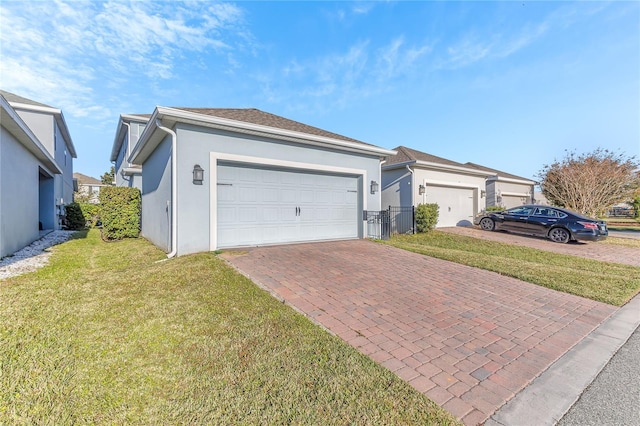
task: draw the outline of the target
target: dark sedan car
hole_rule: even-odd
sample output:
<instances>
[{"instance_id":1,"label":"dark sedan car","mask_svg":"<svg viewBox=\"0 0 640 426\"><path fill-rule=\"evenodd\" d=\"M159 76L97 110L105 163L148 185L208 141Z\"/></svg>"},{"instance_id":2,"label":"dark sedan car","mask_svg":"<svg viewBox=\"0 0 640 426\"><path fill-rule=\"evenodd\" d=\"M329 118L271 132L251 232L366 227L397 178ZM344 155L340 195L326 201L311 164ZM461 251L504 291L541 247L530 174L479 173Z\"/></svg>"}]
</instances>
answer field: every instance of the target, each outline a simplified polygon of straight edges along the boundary
<instances>
[{"instance_id":1,"label":"dark sedan car","mask_svg":"<svg viewBox=\"0 0 640 426\"><path fill-rule=\"evenodd\" d=\"M592 219L566 209L541 205L524 205L502 211L483 212L474 219L474 223L486 231L501 230L510 231L546 237L555 242L562 243L578 240L588 240L595 241L603 239L609 234L605 222Z\"/></svg>"}]
</instances>

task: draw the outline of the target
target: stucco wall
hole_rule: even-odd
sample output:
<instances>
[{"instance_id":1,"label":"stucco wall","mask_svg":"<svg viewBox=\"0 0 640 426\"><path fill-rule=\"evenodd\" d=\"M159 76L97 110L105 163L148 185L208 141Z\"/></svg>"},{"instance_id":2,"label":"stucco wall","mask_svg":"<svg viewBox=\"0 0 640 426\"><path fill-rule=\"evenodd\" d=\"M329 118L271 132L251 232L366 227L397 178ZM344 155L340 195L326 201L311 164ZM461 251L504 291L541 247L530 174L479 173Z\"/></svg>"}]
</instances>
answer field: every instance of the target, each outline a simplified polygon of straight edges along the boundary
<instances>
[{"instance_id":1,"label":"stucco wall","mask_svg":"<svg viewBox=\"0 0 640 426\"><path fill-rule=\"evenodd\" d=\"M0 145L0 258L11 254L29 244L39 237L39 161L5 129L1 127Z\"/></svg>"},{"instance_id":2,"label":"stucco wall","mask_svg":"<svg viewBox=\"0 0 640 426\"><path fill-rule=\"evenodd\" d=\"M171 215L171 138L166 137L144 164L142 178L142 224L141 235L165 251L170 251Z\"/></svg>"},{"instance_id":3,"label":"stucco wall","mask_svg":"<svg viewBox=\"0 0 640 426\"><path fill-rule=\"evenodd\" d=\"M407 207L413 205L412 188L412 174L405 168L400 169L384 170L382 172L382 191L381 200L382 208L385 209L391 206L400 206Z\"/></svg>"},{"instance_id":4,"label":"stucco wall","mask_svg":"<svg viewBox=\"0 0 640 426\"><path fill-rule=\"evenodd\" d=\"M127 161L128 157L135 146L146 126L145 124L131 122L128 129L124 134L123 139L115 164L115 170L116 186L134 187L142 190L142 178L141 174L127 175L123 176L120 171L124 168L130 167L132 165Z\"/></svg>"},{"instance_id":5,"label":"stucco wall","mask_svg":"<svg viewBox=\"0 0 640 426\"><path fill-rule=\"evenodd\" d=\"M485 207L486 201L481 196L481 191L485 189L485 179L483 176L469 175L459 172L451 172L425 169L415 168L415 179L414 198L417 203L422 203L423 197L418 194L418 188L421 184L427 186L431 185L442 186L448 186L458 188L469 188L474 190L474 209L473 214L478 213L481 209Z\"/></svg>"},{"instance_id":6,"label":"stucco wall","mask_svg":"<svg viewBox=\"0 0 640 426\"><path fill-rule=\"evenodd\" d=\"M501 206L506 208L510 208L525 204L532 202L532 198L534 191L533 185L529 185L510 182L498 181L492 181L487 186L491 186L492 191L487 190L487 205L492 205ZM524 195L528 193L530 194L528 196Z\"/></svg>"},{"instance_id":7,"label":"stucco wall","mask_svg":"<svg viewBox=\"0 0 640 426\"><path fill-rule=\"evenodd\" d=\"M67 144L58 126L54 120L55 142L56 149L54 157L58 166L62 169L63 173L62 175L56 175L56 200L64 199L63 204L68 204L73 202L73 158L68 149Z\"/></svg>"},{"instance_id":8,"label":"stucco wall","mask_svg":"<svg viewBox=\"0 0 640 426\"><path fill-rule=\"evenodd\" d=\"M15 110L29 128L48 151L55 159L54 132L54 119L52 115L48 113L22 110L17 108Z\"/></svg>"},{"instance_id":9,"label":"stucco wall","mask_svg":"<svg viewBox=\"0 0 640 426\"><path fill-rule=\"evenodd\" d=\"M178 200L178 254L208 251L210 247L210 208L211 172L209 165L211 152L257 157L285 161L366 170L366 180L360 189L369 210L380 210L380 192L374 195L370 194L369 186L371 179L380 182L379 157L332 151L262 138L236 134L188 125L180 124L175 129L178 136L177 160L178 164L177 184ZM143 195L143 232L145 236L160 246L145 227L145 222L151 217L158 222L157 214L151 215L150 204L157 205L164 201L157 197L151 198L147 195ZM202 185L194 185L192 181L192 172L195 164L199 164L205 171L205 179ZM150 166L156 169L165 163L151 165L150 159L143 164L143 194L147 194L149 187L147 180ZM360 223L360 234L362 235L362 224ZM153 156L158 155L157 149ZM167 168L165 175L169 175Z\"/></svg>"}]
</instances>

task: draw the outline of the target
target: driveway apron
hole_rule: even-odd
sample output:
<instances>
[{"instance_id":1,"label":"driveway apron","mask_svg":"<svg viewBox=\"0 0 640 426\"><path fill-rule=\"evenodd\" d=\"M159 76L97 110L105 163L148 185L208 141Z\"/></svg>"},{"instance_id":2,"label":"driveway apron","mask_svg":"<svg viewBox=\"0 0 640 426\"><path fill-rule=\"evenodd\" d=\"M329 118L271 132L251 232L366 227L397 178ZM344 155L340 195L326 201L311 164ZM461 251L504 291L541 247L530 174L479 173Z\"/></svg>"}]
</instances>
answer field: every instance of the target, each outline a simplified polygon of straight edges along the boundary
<instances>
[{"instance_id":1,"label":"driveway apron","mask_svg":"<svg viewBox=\"0 0 640 426\"><path fill-rule=\"evenodd\" d=\"M469 425L481 423L617 309L613 306L558 292L494 273L416 254L366 240L341 241L253 248L240 255L231 253L222 255L236 268L272 294L312 319L394 373Z\"/></svg>"}]
</instances>

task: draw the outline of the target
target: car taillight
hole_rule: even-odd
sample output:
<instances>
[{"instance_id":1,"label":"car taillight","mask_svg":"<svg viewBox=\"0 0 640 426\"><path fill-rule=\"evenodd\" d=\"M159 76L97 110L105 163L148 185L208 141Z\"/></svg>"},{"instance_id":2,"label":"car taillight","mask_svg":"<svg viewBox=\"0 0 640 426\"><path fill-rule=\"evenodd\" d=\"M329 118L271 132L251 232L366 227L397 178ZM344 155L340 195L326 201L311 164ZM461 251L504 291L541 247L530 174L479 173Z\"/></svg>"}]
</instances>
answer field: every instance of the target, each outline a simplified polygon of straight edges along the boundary
<instances>
[{"instance_id":1,"label":"car taillight","mask_svg":"<svg viewBox=\"0 0 640 426\"><path fill-rule=\"evenodd\" d=\"M577 223L578 223L587 229L598 229L598 225L595 223L578 221Z\"/></svg>"}]
</instances>

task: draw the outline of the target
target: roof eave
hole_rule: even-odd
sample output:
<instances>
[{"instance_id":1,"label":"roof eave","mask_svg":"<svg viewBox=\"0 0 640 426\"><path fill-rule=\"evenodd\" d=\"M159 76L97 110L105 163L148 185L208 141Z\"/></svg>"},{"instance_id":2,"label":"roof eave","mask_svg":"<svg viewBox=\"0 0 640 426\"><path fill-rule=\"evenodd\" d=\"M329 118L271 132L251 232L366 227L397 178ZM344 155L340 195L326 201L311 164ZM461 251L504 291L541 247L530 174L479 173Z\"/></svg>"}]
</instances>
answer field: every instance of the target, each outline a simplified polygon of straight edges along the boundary
<instances>
[{"instance_id":1,"label":"roof eave","mask_svg":"<svg viewBox=\"0 0 640 426\"><path fill-rule=\"evenodd\" d=\"M487 178L495 175L495 174L475 169L439 163L416 160L410 160L404 162L396 163L383 166L383 169L405 168L407 165L417 167L432 169L434 170L451 171L463 173L471 175L481 176Z\"/></svg>"},{"instance_id":2,"label":"roof eave","mask_svg":"<svg viewBox=\"0 0 640 426\"><path fill-rule=\"evenodd\" d=\"M132 122L147 123L149 119L144 117L139 116L130 114L121 114L118 123L112 148L110 159L111 163L116 161L122 145L124 141L123 137L126 130L125 122L130 123Z\"/></svg>"},{"instance_id":3,"label":"roof eave","mask_svg":"<svg viewBox=\"0 0 640 426\"><path fill-rule=\"evenodd\" d=\"M170 128L178 122L242 133L255 135L283 140L298 141L306 144L362 153L379 156L380 158L391 155L396 155L396 151L386 149L374 146L369 146L347 141L277 128L191 112L173 108L157 106L149 120L149 124L145 129L131 155L129 161L136 164L142 164L164 137L154 137L157 128L156 119L171 121Z\"/></svg>"},{"instance_id":4,"label":"roof eave","mask_svg":"<svg viewBox=\"0 0 640 426\"><path fill-rule=\"evenodd\" d=\"M520 184L529 185L537 185L537 182L531 180L510 178L498 175L495 175L488 179L490 180L503 182Z\"/></svg>"},{"instance_id":5,"label":"roof eave","mask_svg":"<svg viewBox=\"0 0 640 426\"><path fill-rule=\"evenodd\" d=\"M63 172L55 160L31 130L12 107L8 101L4 97L0 96L0 115L2 124L7 130L10 133L46 167L54 174L62 174Z\"/></svg>"},{"instance_id":6,"label":"roof eave","mask_svg":"<svg viewBox=\"0 0 640 426\"><path fill-rule=\"evenodd\" d=\"M77 154L67 126L66 121L62 112L60 109L45 106L35 105L17 102L9 102L10 105L15 109L15 108L45 113L53 115L62 133L67 145L69 152L73 158L77 158Z\"/></svg>"}]
</instances>

